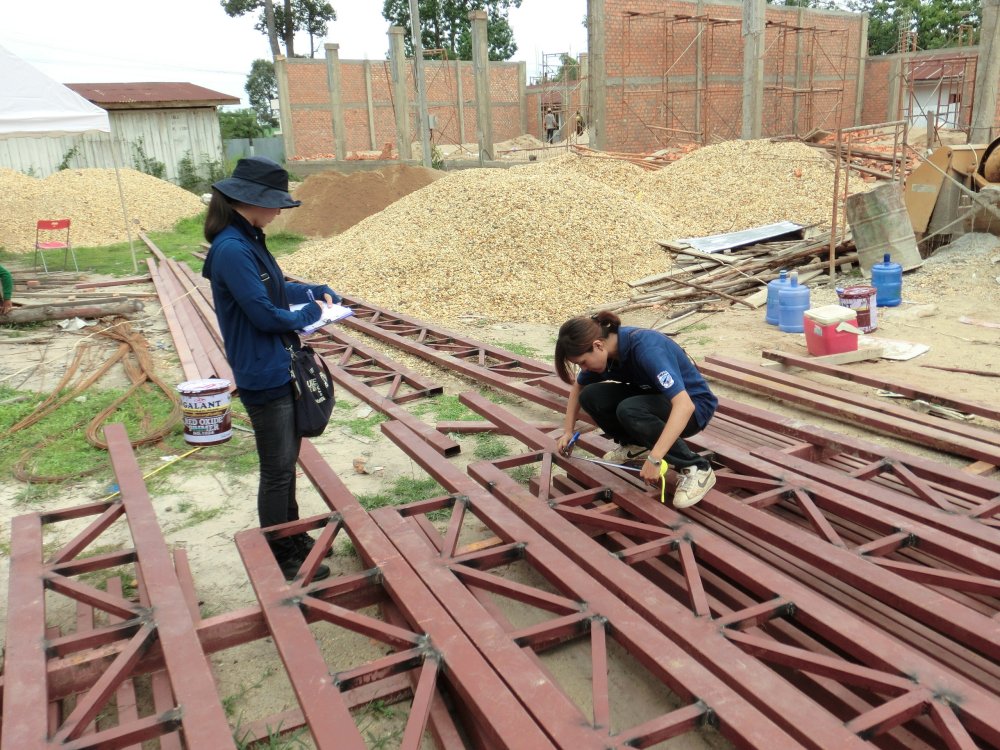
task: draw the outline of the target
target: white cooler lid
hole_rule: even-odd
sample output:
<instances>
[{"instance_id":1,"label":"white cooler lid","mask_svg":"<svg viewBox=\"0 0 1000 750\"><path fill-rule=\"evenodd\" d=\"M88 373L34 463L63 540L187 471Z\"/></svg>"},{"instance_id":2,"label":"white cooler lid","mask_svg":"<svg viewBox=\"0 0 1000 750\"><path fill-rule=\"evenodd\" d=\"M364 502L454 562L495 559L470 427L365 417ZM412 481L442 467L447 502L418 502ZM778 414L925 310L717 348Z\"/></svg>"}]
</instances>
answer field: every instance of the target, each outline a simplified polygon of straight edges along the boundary
<instances>
[{"instance_id":1,"label":"white cooler lid","mask_svg":"<svg viewBox=\"0 0 1000 750\"><path fill-rule=\"evenodd\" d=\"M821 325L831 325L843 322L856 322L857 318L856 310L838 305L828 305L807 310L804 314L811 320Z\"/></svg>"}]
</instances>

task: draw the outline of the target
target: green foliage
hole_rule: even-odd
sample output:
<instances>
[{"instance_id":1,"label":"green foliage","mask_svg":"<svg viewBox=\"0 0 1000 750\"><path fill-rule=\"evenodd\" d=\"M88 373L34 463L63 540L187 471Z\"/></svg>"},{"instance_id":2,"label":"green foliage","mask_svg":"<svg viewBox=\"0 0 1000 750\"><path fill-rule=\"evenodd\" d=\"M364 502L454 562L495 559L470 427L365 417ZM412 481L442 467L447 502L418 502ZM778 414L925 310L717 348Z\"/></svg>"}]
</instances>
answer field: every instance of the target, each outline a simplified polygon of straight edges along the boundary
<instances>
[{"instance_id":1,"label":"green foliage","mask_svg":"<svg viewBox=\"0 0 1000 750\"><path fill-rule=\"evenodd\" d=\"M962 26L970 27L961 33L978 35L981 19L981 0L847 0L847 9L856 12L865 12L869 14L868 44L870 56L898 52L900 29L916 32L918 49L934 49L952 46L956 43Z\"/></svg>"},{"instance_id":2,"label":"green foliage","mask_svg":"<svg viewBox=\"0 0 1000 750\"><path fill-rule=\"evenodd\" d=\"M68 169L70 165L70 161L74 158L79 155L80 149L80 145L76 144L65 153L60 163L57 167L58 172Z\"/></svg>"},{"instance_id":3,"label":"green foliage","mask_svg":"<svg viewBox=\"0 0 1000 750\"><path fill-rule=\"evenodd\" d=\"M500 436L490 433L482 433L475 436L475 440L474 457L486 460L494 460L508 456L511 452Z\"/></svg>"},{"instance_id":4,"label":"green foliage","mask_svg":"<svg viewBox=\"0 0 1000 750\"><path fill-rule=\"evenodd\" d=\"M252 64L251 71L247 78L245 87L251 107L256 114L257 123L266 128L272 128L277 126L278 122L271 105L271 101L278 98L278 87L273 63L265 59L255 59Z\"/></svg>"},{"instance_id":5,"label":"green foliage","mask_svg":"<svg viewBox=\"0 0 1000 750\"><path fill-rule=\"evenodd\" d=\"M535 358L540 355L535 348L531 346L517 342L507 341L494 342L496 346L504 349L519 356L531 358Z\"/></svg>"},{"instance_id":6,"label":"green foliage","mask_svg":"<svg viewBox=\"0 0 1000 750\"><path fill-rule=\"evenodd\" d=\"M201 166L196 165L191 151L189 149L178 163L178 182L179 186L195 194L200 195L209 191L213 183L221 179L224 175L223 168L221 160L209 160L207 155L203 153Z\"/></svg>"},{"instance_id":7,"label":"green foliage","mask_svg":"<svg viewBox=\"0 0 1000 750\"><path fill-rule=\"evenodd\" d=\"M537 476L538 470L537 464L526 464L521 466L516 467L510 471L510 475L514 480L523 485L527 485L533 477Z\"/></svg>"},{"instance_id":8,"label":"green foliage","mask_svg":"<svg viewBox=\"0 0 1000 750\"><path fill-rule=\"evenodd\" d=\"M146 153L144 139L141 135L132 143L133 157L133 162L135 169L160 179L164 178L166 167L164 163L152 157Z\"/></svg>"},{"instance_id":9,"label":"green foliage","mask_svg":"<svg viewBox=\"0 0 1000 750\"><path fill-rule=\"evenodd\" d=\"M243 138L251 140L256 137L264 136L264 131L258 119L258 113L253 109L241 109L239 110L220 112L219 117L221 134L223 139L239 139Z\"/></svg>"},{"instance_id":10,"label":"green foliage","mask_svg":"<svg viewBox=\"0 0 1000 750\"><path fill-rule=\"evenodd\" d=\"M431 144L431 167L435 169L442 170L444 169L444 157L442 152L436 144Z\"/></svg>"},{"instance_id":11,"label":"green foliage","mask_svg":"<svg viewBox=\"0 0 1000 750\"><path fill-rule=\"evenodd\" d=\"M373 438L377 436L378 432L378 425L389 419L382 412L373 412L366 417L339 419L335 419L336 424L343 426L354 434L369 438Z\"/></svg>"},{"instance_id":12,"label":"green foliage","mask_svg":"<svg viewBox=\"0 0 1000 750\"><path fill-rule=\"evenodd\" d=\"M430 478L414 478L405 476L397 479L393 486L380 493L356 495L359 502L366 510L371 510L381 507L403 505L444 494L443 488L434 480Z\"/></svg>"},{"instance_id":13,"label":"green foliage","mask_svg":"<svg viewBox=\"0 0 1000 750\"><path fill-rule=\"evenodd\" d=\"M424 49L444 49L449 59L472 60L470 11L482 9L487 11L487 33L490 61L509 60L518 49L507 17L509 8L520 8L522 0L451 0L444 2L437 0L418 0L421 28L421 43ZM409 0L383 0L383 17L392 24L400 26L405 30L404 43L407 54L412 55L413 51L410 17Z\"/></svg>"},{"instance_id":14,"label":"green foliage","mask_svg":"<svg viewBox=\"0 0 1000 750\"><path fill-rule=\"evenodd\" d=\"M323 0L288 0L273 3L273 8L275 27L275 37L271 38L267 23L264 0L220 0L220 4L229 17L237 17L258 11L258 18L255 28L269 38L272 50L276 50L279 44L284 44L286 57L295 57L294 40L295 32L300 31L307 33L310 39L310 58L314 55L314 39L326 36L329 22L336 20L336 14L330 3Z\"/></svg>"},{"instance_id":15,"label":"green foliage","mask_svg":"<svg viewBox=\"0 0 1000 750\"><path fill-rule=\"evenodd\" d=\"M543 81L562 82L574 82L582 79L580 62L569 54L561 53L559 60L559 67L553 75L543 74Z\"/></svg>"},{"instance_id":16,"label":"green foliage","mask_svg":"<svg viewBox=\"0 0 1000 750\"><path fill-rule=\"evenodd\" d=\"M460 402L457 395L440 395L415 403L413 413L418 416L424 417L429 414L434 415L430 418L437 421L474 421L480 419L478 415Z\"/></svg>"}]
</instances>

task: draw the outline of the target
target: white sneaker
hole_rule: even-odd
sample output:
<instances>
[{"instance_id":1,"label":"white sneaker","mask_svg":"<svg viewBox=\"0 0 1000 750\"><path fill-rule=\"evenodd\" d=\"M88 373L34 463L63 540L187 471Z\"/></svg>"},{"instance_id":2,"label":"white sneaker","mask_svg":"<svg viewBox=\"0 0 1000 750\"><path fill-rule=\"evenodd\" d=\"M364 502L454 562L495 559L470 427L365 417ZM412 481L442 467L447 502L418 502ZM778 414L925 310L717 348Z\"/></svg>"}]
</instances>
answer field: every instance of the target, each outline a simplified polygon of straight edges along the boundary
<instances>
[{"instance_id":1,"label":"white sneaker","mask_svg":"<svg viewBox=\"0 0 1000 750\"><path fill-rule=\"evenodd\" d=\"M674 495L672 503L675 508L687 508L699 502L716 483L716 478L711 467L699 470L695 465L679 471L679 480Z\"/></svg>"},{"instance_id":2,"label":"white sneaker","mask_svg":"<svg viewBox=\"0 0 1000 750\"><path fill-rule=\"evenodd\" d=\"M625 444L618 447L604 456L603 460L613 463L620 464L626 464L633 463L638 460L643 459L649 454L649 449L633 444Z\"/></svg>"}]
</instances>

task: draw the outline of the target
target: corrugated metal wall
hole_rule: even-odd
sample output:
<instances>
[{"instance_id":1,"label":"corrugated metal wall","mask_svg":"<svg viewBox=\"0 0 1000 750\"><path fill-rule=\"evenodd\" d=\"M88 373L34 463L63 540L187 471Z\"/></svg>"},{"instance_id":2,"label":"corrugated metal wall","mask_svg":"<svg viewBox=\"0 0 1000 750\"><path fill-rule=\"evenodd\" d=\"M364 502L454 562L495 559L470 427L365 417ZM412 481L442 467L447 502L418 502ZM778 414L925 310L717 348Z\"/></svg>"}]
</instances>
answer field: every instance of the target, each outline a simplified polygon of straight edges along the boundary
<instances>
[{"instance_id":1,"label":"corrugated metal wall","mask_svg":"<svg viewBox=\"0 0 1000 750\"><path fill-rule=\"evenodd\" d=\"M109 112L112 134L87 135L62 137L16 138L0 140L0 165L38 177L44 177L55 172L72 149L78 150L68 161L69 168L113 168L117 157L119 166L135 168L139 145L147 157L165 163L165 179L177 182L179 161L189 152L197 167L223 159L223 147L216 108L201 107L188 109L163 109L116 111Z\"/></svg>"}]
</instances>

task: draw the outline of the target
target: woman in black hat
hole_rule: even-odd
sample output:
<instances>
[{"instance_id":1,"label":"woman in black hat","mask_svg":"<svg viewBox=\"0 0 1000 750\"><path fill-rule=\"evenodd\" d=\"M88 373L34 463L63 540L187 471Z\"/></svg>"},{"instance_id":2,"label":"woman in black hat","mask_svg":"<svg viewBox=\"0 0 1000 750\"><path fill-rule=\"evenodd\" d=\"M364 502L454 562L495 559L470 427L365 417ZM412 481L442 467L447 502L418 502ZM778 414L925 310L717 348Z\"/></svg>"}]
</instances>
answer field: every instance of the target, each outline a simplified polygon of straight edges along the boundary
<instances>
[{"instance_id":1,"label":"woman in black hat","mask_svg":"<svg viewBox=\"0 0 1000 750\"><path fill-rule=\"evenodd\" d=\"M203 233L211 245L202 274L210 280L217 317L238 390L253 425L260 466L258 511L261 528L299 519L295 482L295 467L301 441L295 429L292 381L289 369L289 356L284 339L319 319L325 306L341 299L328 285L311 286L287 281L265 242L264 228L285 209L302 205L288 193L288 173L278 164L262 156L240 159L231 177L214 183ZM287 580L293 579L314 541L303 533L295 537L271 541L271 546ZM320 566L313 580L329 576L329 568ZM288 304L306 303L316 301L291 312Z\"/></svg>"}]
</instances>

